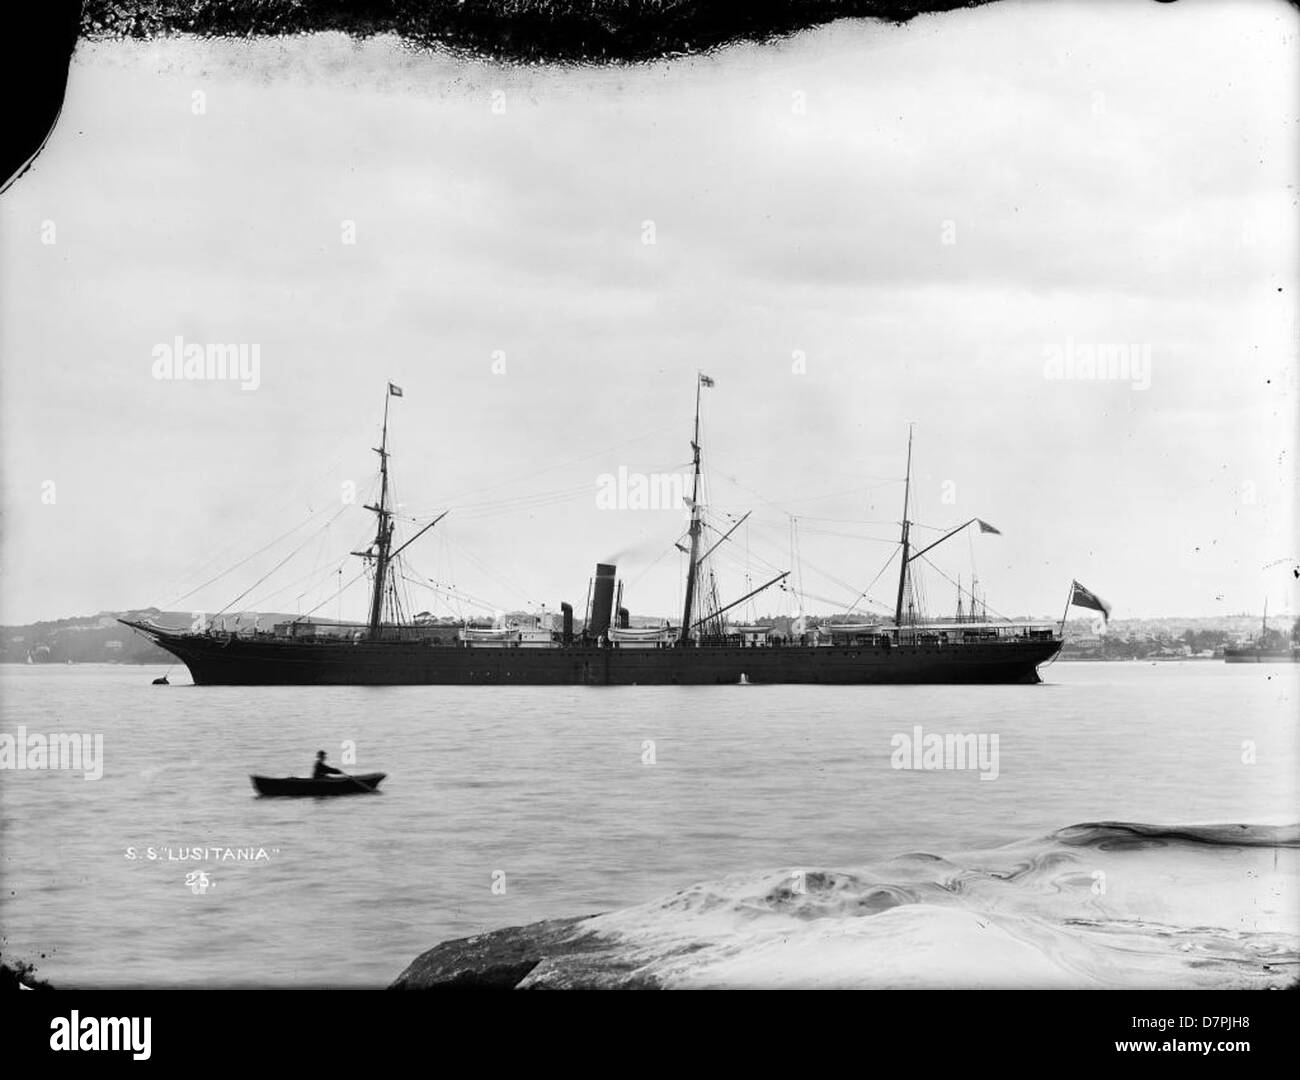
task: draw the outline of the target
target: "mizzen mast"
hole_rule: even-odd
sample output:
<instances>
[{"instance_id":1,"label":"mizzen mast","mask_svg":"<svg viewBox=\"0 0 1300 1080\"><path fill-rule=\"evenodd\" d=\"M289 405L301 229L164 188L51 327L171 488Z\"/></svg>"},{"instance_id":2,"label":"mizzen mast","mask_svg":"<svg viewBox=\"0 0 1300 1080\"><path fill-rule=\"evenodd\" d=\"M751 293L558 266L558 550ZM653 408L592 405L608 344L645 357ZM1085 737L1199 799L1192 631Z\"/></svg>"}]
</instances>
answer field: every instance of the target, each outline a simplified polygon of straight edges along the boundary
<instances>
[{"instance_id":1,"label":"mizzen mast","mask_svg":"<svg viewBox=\"0 0 1300 1080\"><path fill-rule=\"evenodd\" d=\"M909 564L910 523L908 519L910 498L910 467L911 463L913 430L909 424L909 432L904 507L902 526L902 555L896 604L895 625L902 628L903 605Z\"/></svg>"}]
</instances>

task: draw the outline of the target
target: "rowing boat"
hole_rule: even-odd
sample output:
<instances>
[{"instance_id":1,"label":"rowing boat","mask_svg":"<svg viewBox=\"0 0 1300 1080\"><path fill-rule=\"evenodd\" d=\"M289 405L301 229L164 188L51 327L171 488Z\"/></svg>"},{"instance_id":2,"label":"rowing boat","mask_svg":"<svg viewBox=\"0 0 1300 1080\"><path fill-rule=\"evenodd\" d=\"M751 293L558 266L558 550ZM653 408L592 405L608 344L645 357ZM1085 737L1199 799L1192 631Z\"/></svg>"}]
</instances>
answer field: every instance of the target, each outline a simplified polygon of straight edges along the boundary
<instances>
[{"instance_id":1,"label":"rowing boat","mask_svg":"<svg viewBox=\"0 0 1300 1080\"><path fill-rule=\"evenodd\" d=\"M292 777L275 778L255 775L250 777L254 788L260 796L286 796L309 797L332 796L367 793L377 793L379 783L387 776L383 772L350 776L331 776L319 779Z\"/></svg>"}]
</instances>

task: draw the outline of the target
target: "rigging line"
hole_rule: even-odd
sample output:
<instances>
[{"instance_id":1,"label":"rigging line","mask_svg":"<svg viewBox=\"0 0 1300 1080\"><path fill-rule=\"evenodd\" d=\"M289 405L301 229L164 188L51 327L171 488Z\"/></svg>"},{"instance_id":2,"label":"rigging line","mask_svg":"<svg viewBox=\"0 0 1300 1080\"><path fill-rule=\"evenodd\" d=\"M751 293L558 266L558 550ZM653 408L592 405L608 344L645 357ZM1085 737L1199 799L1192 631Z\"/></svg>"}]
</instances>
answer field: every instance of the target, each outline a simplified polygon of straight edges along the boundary
<instances>
[{"instance_id":1,"label":"rigging line","mask_svg":"<svg viewBox=\"0 0 1300 1080\"><path fill-rule=\"evenodd\" d=\"M523 517L565 503L571 503L578 499L590 497L590 490L556 495L491 509L462 511L458 508L457 519L461 521L472 521L505 516Z\"/></svg>"},{"instance_id":2,"label":"rigging line","mask_svg":"<svg viewBox=\"0 0 1300 1080\"><path fill-rule=\"evenodd\" d=\"M803 571L803 561L799 538L798 517L790 514L789 521L791 561L792 567L795 571L793 585L796 596L800 598L798 606L802 610L802 598L804 590Z\"/></svg>"},{"instance_id":3,"label":"rigging line","mask_svg":"<svg viewBox=\"0 0 1300 1080\"><path fill-rule=\"evenodd\" d=\"M167 608L182 601L214 583L241 566L272 548L308 524L324 510L313 512L305 519L261 548L255 551L243 559L222 571L212 578L168 602ZM304 546L317 534L313 532L304 542Z\"/></svg>"},{"instance_id":4,"label":"rigging line","mask_svg":"<svg viewBox=\"0 0 1300 1080\"><path fill-rule=\"evenodd\" d=\"M598 451L541 468L529 473L513 477L488 486L468 490L453 498L440 500L444 505L457 503L463 497L497 489L510 484L521 482L541 474L608 454L624 446L658 435L677 426L673 424L626 439Z\"/></svg>"},{"instance_id":5,"label":"rigging line","mask_svg":"<svg viewBox=\"0 0 1300 1080\"><path fill-rule=\"evenodd\" d=\"M211 578L168 602L168 608L209 586L274 547L300 529L309 524L327 510L327 505L318 510L309 510L308 516L302 521L268 543L220 572ZM326 531L337 517L337 513L320 528ZM304 541L304 546L318 533L312 533ZM205 565L215 561L215 557L207 560ZM222 550L228 550L233 544Z\"/></svg>"},{"instance_id":6,"label":"rigging line","mask_svg":"<svg viewBox=\"0 0 1300 1080\"><path fill-rule=\"evenodd\" d=\"M896 528L901 524L897 521L892 521L857 519L850 519L834 518L803 514L797 515L801 521L817 521L835 524L846 524L875 526Z\"/></svg>"},{"instance_id":7,"label":"rigging line","mask_svg":"<svg viewBox=\"0 0 1300 1080\"><path fill-rule=\"evenodd\" d=\"M813 617L828 617L828 619L838 619L842 616L849 616L853 611L853 606L845 607L844 597L824 597L818 593L805 593L805 598L827 604L832 604L833 607L842 608L841 615L819 616ZM888 611L884 604L867 597L867 603L871 603L888 615L892 615L893 611ZM872 612L862 612L870 616Z\"/></svg>"},{"instance_id":8,"label":"rigging line","mask_svg":"<svg viewBox=\"0 0 1300 1080\"><path fill-rule=\"evenodd\" d=\"M744 490L772 508L782 513L788 513L783 506L766 497L761 493L745 484L736 477L716 469L713 472Z\"/></svg>"},{"instance_id":9,"label":"rigging line","mask_svg":"<svg viewBox=\"0 0 1300 1080\"><path fill-rule=\"evenodd\" d=\"M782 502L793 504L801 502L822 500L835 497L841 497L859 494L900 483L902 479L895 479L834 493L793 499L786 499ZM774 508L785 513L789 513L784 506L769 498L743 482L736 476L715 468L713 472L753 495Z\"/></svg>"},{"instance_id":10,"label":"rigging line","mask_svg":"<svg viewBox=\"0 0 1300 1080\"><path fill-rule=\"evenodd\" d=\"M921 556L922 561L926 563L950 583L956 585L956 583L934 564L930 560L927 556ZM997 617L1008 622L1012 622L1013 620L996 609L992 609ZM981 602L980 607L987 612L989 609L986 602Z\"/></svg>"},{"instance_id":11,"label":"rigging line","mask_svg":"<svg viewBox=\"0 0 1300 1080\"><path fill-rule=\"evenodd\" d=\"M320 542L315 555L313 574L319 570L325 557L328 553L328 549L331 538L331 523L327 522L323 529L319 530ZM308 590L304 590L304 593L299 596L305 595Z\"/></svg>"},{"instance_id":12,"label":"rigging line","mask_svg":"<svg viewBox=\"0 0 1300 1080\"><path fill-rule=\"evenodd\" d=\"M292 623L295 624L315 613L320 608L342 594L354 584L366 576L368 570L364 567L360 572L339 589L334 595L327 597L313 608L292 620Z\"/></svg>"},{"instance_id":13,"label":"rigging line","mask_svg":"<svg viewBox=\"0 0 1300 1080\"><path fill-rule=\"evenodd\" d=\"M856 587L849 583L835 576L811 563L807 563L810 569L823 578L837 585L852 594L856 593Z\"/></svg>"},{"instance_id":14,"label":"rigging line","mask_svg":"<svg viewBox=\"0 0 1300 1080\"><path fill-rule=\"evenodd\" d=\"M726 562L734 568L751 569L750 564L737 552L729 548L718 548L714 558L714 562ZM783 567L778 563L774 563L760 555L751 551L748 556L773 571L780 571Z\"/></svg>"},{"instance_id":15,"label":"rigging line","mask_svg":"<svg viewBox=\"0 0 1300 1080\"><path fill-rule=\"evenodd\" d=\"M335 563L325 568L324 573L319 566L289 583L269 593L259 595L257 599L249 602L248 608L255 610L257 606L265 603L310 579L321 579L313 582L317 587L329 576L335 574L340 567L346 563L346 559L340 559ZM304 594L312 590L305 589Z\"/></svg>"},{"instance_id":16,"label":"rigging line","mask_svg":"<svg viewBox=\"0 0 1300 1080\"><path fill-rule=\"evenodd\" d=\"M753 540L771 548L774 552L775 562L754 549L753 543L748 553L749 563L740 563L736 553L728 553L728 557L734 560L733 566L741 566L748 571L756 564L776 572L784 568L794 570L794 564L790 558L797 558L801 585L802 568L806 566L816 570L818 569L804 557L801 548L792 556L788 549L759 533ZM793 582L790 587L794 587Z\"/></svg>"},{"instance_id":17,"label":"rigging line","mask_svg":"<svg viewBox=\"0 0 1300 1080\"><path fill-rule=\"evenodd\" d=\"M846 615L851 614L858 604L864 600L879 607L886 607L876 601L871 600L867 595L876 582L883 575L895 558L899 556L901 549L895 549L868 585L845 611Z\"/></svg>"},{"instance_id":18,"label":"rigging line","mask_svg":"<svg viewBox=\"0 0 1300 1080\"><path fill-rule=\"evenodd\" d=\"M590 484L577 487L557 490L484 503L453 505L459 520L472 520L509 513L518 513L564 502L583 496L590 496L594 490ZM434 511L422 512L399 516L414 524L420 524L434 515Z\"/></svg>"},{"instance_id":19,"label":"rigging line","mask_svg":"<svg viewBox=\"0 0 1300 1080\"><path fill-rule=\"evenodd\" d=\"M867 481L875 481L880 486L905 482L904 478L878 474L863 474L854 472L824 468L818 468L819 475L843 477L856 483ZM770 463L769 459L757 457L740 458L712 453L710 458L734 470L735 464L759 464L765 467Z\"/></svg>"},{"instance_id":20,"label":"rigging line","mask_svg":"<svg viewBox=\"0 0 1300 1080\"><path fill-rule=\"evenodd\" d=\"M253 521L262 516L263 508L273 501L280 500L273 512L277 512L299 495L296 490L285 492L292 485L297 486L297 478L288 480L264 499L248 513L249 520ZM241 542L237 535L221 548L201 561L191 570L186 571L182 578L187 578L204 572L210 565L219 561L224 555ZM339 469L343 455L340 451L323 471L312 476L307 486L314 486L324 476ZM182 596L171 602L175 603L185 598ZM318 512L309 510L309 516ZM250 531L251 525L243 531ZM191 595L196 589L184 595ZM287 496L281 499L282 494Z\"/></svg>"},{"instance_id":21,"label":"rigging line","mask_svg":"<svg viewBox=\"0 0 1300 1080\"><path fill-rule=\"evenodd\" d=\"M810 560L804 555L801 548L799 552L799 561L801 568L805 567L819 576L843 588L851 594L857 594L857 587L849 584ZM759 560L776 569L776 565L768 562L760 556L756 556ZM891 555L891 560L897 553L897 548ZM775 548L776 542L768 540ZM798 588L802 589L802 583L800 580ZM867 586L869 591L871 586Z\"/></svg>"},{"instance_id":22,"label":"rigging line","mask_svg":"<svg viewBox=\"0 0 1300 1080\"><path fill-rule=\"evenodd\" d=\"M484 574L495 581L509 592L523 599L525 603L532 603L531 599L525 591L519 588L503 576L492 570L471 551L463 547L455 541L444 530L443 535L446 542L477 566Z\"/></svg>"},{"instance_id":23,"label":"rigging line","mask_svg":"<svg viewBox=\"0 0 1300 1080\"><path fill-rule=\"evenodd\" d=\"M773 550L779 553L777 558L784 558L790 542L788 534L783 526L779 535L775 525L765 526L754 522L751 517L749 524L756 536L758 541L769 546ZM780 564L771 562L761 555L756 554L753 556L774 569L780 569ZM802 553L802 546L798 545L799 549L798 555L801 562L807 562ZM803 517L795 515L787 515L787 518L796 518L802 526Z\"/></svg>"},{"instance_id":24,"label":"rigging line","mask_svg":"<svg viewBox=\"0 0 1300 1080\"><path fill-rule=\"evenodd\" d=\"M638 583L660 562L671 552L678 549L675 542L666 548L648 565L635 577L627 581L626 586L629 590Z\"/></svg>"},{"instance_id":25,"label":"rigging line","mask_svg":"<svg viewBox=\"0 0 1300 1080\"><path fill-rule=\"evenodd\" d=\"M396 558L408 547L446 517L451 511L447 510L426 524L414 534L403 542L390 554L390 558Z\"/></svg>"},{"instance_id":26,"label":"rigging line","mask_svg":"<svg viewBox=\"0 0 1300 1080\"><path fill-rule=\"evenodd\" d=\"M880 487L889 486L899 481L890 481L885 483L850 489L818 495L782 500L790 504L794 504L860 495L868 491L874 490Z\"/></svg>"},{"instance_id":27,"label":"rigging line","mask_svg":"<svg viewBox=\"0 0 1300 1080\"><path fill-rule=\"evenodd\" d=\"M411 584L427 589L442 597L456 600L484 610L493 612L503 609L499 606L479 599L453 588L439 586L431 580L426 581L416 576L409 576L402 572L402 577Z\"/></svg>"},{"instance_id":28,"label":"rigging line","mask_svg":"<svg viewBox=\"0 0 1300 1080\"><path fill-rule=\"evenodd\" d=\"M857 543L872 543L897 545L897 539L871 536L842 531L822 529L811 527L806 527L801 531L807 534L839 538L851 540Z\"/></svg>"},{"instance_id":29,"label":"rigging line","mask_svg":"<svg viewBox=\"0 0 1300 1080\"><path fill-rule=\"evenodd\" d=\"M843 598L833 598L810 592L802 592L802 597L822 603L831 605L838 608L843 607L844 603Z\"/></svg>"},{"instance_id":30,"label":"rigging line","mask_svg":"<svg viewBox=\"0 0 1300 1080\"><path fill-rule=\"evenodd\" d=\"M507 498L455 504L458 510L475 510L487 508L507 507L539 500L581 493L591 493L594 489L594 484L585 483L547 491L533 492L511 496Z\"/></svg>"},{"instance_id":31,"label":"rigging line","mask_svg":"<svg viewBox=\"0 0 1300 1080\"><path fill-rule=\"evenodd\" d=\"M273 574L301 551L313 538L314 534L307 538L296 548L251 586L242 593L213 614L220 615L236 604L265 581ZM348 509L348 504L344 504L335 513L326 524L330 524Z\"/></svg>"}]
</instances>

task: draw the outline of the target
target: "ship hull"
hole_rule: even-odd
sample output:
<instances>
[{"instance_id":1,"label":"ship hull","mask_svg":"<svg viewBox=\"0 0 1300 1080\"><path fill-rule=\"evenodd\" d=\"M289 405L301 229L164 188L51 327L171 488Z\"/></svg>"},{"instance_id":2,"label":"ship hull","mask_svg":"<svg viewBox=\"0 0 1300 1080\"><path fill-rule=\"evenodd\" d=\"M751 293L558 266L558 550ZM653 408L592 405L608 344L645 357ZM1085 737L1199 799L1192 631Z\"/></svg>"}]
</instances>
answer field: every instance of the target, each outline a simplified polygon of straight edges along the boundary
<instances>
[{"instance_id":1,"label":"ship hull","mask_svg":"<svg viewBox=\"0 0 1300 1080\"><path fill-rule=\"evenodd\" d=\"M1059 652L1060 640L1027 640L949 645L732 647L720 646L649 649L572 646L542 649L435 646L419 641L302 642L178 635L154 638L187 665L196 685L594 685L839 684L1011 684L1040 682L1036 668Z\"/></svg>"},{"instance_id":2,"label":"ship hull","mask_svg":"<svg viewBox=\"0 0 1300 1080\"><path fill-rule=\"evenodd\" d=\"M1276 649L1247 648L1230 648L1225 650L1224 659L1226 663L1295 663L1300 662L1300 651L1293 649L1288 650Z\"/></svg>"}]
</instances>

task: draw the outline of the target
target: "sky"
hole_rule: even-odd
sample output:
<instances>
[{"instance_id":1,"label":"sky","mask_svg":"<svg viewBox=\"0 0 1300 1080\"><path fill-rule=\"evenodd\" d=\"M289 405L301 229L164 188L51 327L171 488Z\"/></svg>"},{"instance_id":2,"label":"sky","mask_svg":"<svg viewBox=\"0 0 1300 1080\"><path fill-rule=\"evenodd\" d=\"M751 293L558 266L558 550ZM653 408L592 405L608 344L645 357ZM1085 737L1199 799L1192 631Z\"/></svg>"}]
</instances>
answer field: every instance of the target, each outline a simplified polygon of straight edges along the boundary
<instances>
[{"instance_id":1,"label":"sky","mask_svg":"<svg viewBox=\"0 0 1300 1080\"><path fill-rule=\"evenodd\" d=\"M892 606L909 424L914 437L910 514L926 542L977 516L1001 533L964 532L935 551L920 577L933 614L952 612L957 581L977 576L991 613L1058 617L1074 578L1111 602L1116 617L1298 611L1297 564L1297 12L1283 3L1001 3L890 26L848 19L777 42L631 68L504 67L332 34L252 43L181 40L78 45L61 122L30 171L0 199L0 622L8 624L154 605L173 610L256 609L363 618L367 595L354 552L365 546L386 383L395 382L389 433L401 538L446 508L449 516L409 548L409 609L455 615L583 602L595 561L615 558L634 614L678 614L687 510L602 506L600 477L687 472L698 371L716 381L702 396L707 505L720 529L750 510L717 562L724 603L790 568L792 592L769 591L736 614L839 611L870 585L868 613ZM158 348L175 342L256 346L256 380L159 378ZM1086 377L1096 351L1130 362L1099 377Z\"/></svg>"}]
</instances>

